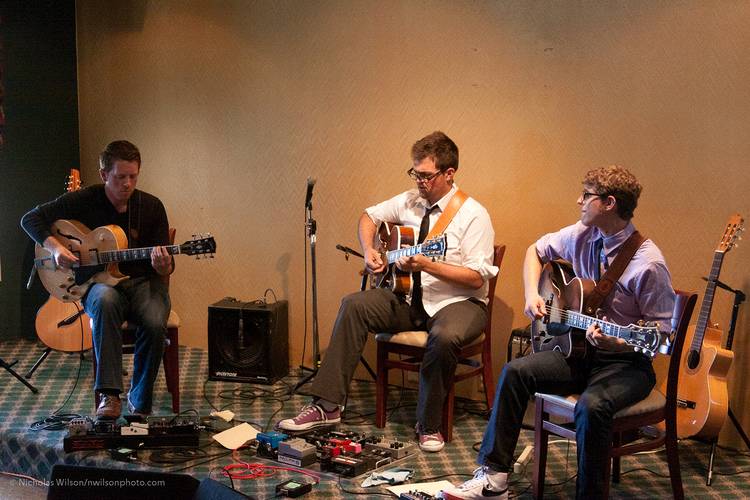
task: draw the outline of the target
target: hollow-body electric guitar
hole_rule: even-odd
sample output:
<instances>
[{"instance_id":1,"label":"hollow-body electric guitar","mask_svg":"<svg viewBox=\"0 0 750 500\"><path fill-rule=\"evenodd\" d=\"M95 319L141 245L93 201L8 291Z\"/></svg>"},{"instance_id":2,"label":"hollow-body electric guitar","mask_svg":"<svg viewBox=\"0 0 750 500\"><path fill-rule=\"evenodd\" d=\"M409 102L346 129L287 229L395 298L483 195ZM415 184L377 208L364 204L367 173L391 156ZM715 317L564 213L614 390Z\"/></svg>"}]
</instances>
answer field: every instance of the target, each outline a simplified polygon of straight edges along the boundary
<instances>
[{"instance_id":1,"label":"hollow-body electric guitar","mask_svg":"<svg viewBox=\"0 0 750 500\"><path fill-rule=\"evenodd\" d=\"M149 259L154 247L149 247L128 249L126 233L117 225L102 226L91 230L78 221L61 219L54 222L51 227L52 235L56 238L79 259L79 265L70 269L63 269L56 266L52 252L40 246L37 247L35 262L41 281L50 294L65 302L79 301L93 283L102 283L114 286L129 277L120 272L118 268L119 262ZM170 255L181 254L193 255L212 254L216 251L216 244L212 236L192 239L180 245L166 245L165 249Z\"/></svg>"},{"instance_id":2,"label":"hollow-body electric guitar","mask_svg":"<svg viewBox=\"0 0 750 500\"><path fill-rule=\"evenodd\" d=\"M383 222L377 235L381 249L381 258L387 266L385 272L372 275L371 286L375 287L390 288L394 293L401 294L409 293L412 285L411 280L411 273L399 270L395 264L398 259L404 256L411 256L421 254L434 259L444 258L447 250L447 238L444 233L420 244L415 244L417 240L415 228L408 226L401 226Z\"/></svg>"},{"instance_id":3,"label":"hollow-body electric guitar","mask_svg":"<svg viewBox=\"0 0 750 500\"><path fill-rule=\"evenodd\" d=\"M35 328L39 339L48 347L55 350L65 352L76 352L90 350L93 345L89 317L85 313L79 301L69 302L63 302L51 294L48 299L37 312L35 320ZM81 186L80 173L78 169L71 169L66 184L66 192L71 192L79 190Z\"/></svg>"},{"instance_id":4,"label":"hollow-body electric guitar","mask_svg":"<svg viewBox=\"0 0 750 500\"><path fill-rule=\"evenodd\" d=\"M710 438L717 436L728 414L728 400L727 375L735 354L721 346L722 331L708 326L715 290L724 256L734 245L739 233L743 228L743 218L738 214L730 217L722 237L715 251L712 266L697 323L688 328L680 364L680 372L678 380L677 434L680 439L695 436Z\"/></svg>"},{"instance_id":5,"label":"hollow-body electric guitar","mask_svg":"<svg viewBox=\"0 0 750 500\"><path fill-rule=\"evenodd\" d=\"M545 263L540 279L539 294L545 301L546 315L539 319L533 321L531 327L533 353L555 349L568 357L585 357L590 345L585 338L585 331L591 324L598 324L604 334L622 339L635 350L651 357L655 356L661 342L661 335L656 325L647 323L632 324L623 326L583 314L582 312L585 299L595 286L594 281L576 278L569 264L556 261Z\"/></svg>"}]
</instances>

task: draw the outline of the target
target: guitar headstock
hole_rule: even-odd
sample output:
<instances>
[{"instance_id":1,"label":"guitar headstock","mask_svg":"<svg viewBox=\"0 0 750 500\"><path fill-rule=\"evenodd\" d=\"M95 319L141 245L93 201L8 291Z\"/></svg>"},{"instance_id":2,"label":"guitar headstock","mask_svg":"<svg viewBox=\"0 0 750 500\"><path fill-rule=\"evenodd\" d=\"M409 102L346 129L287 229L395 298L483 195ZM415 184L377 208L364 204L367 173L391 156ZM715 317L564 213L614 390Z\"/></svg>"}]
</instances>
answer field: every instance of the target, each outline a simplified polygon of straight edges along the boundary
<instances>
[{"instance_id":1,"label":"guitar headstock","mask_svg":"<svg viewBox=\"0 0 750 500\"><path fill-rule=\"evenodd\" d=\"M77 169L71 169L66 181L66 192L71 192L79 190L81 187L80 171Z\"/></svg>"},{"instance_id":2,"label":"guitar headstock","mask_svg":"<svg viewBox=\"0 0 750 500\"><path fill-rule=\"evenodd\" d=\"M649 322L639 321L638 324L633 324L629 325L630 337L625 339L627 344L634 348L634 352L640 352L652 358L655 356L658 351L661 340L661 335L656 322Z\"/></svg>"},{"instance_id":3,"label":"guitar headstock","mask_svg":"<svg viewBox=\"0 0 750 500\"><path fill-rule=\"evenodd\" d=\"M216 243L214 238L209 233L205 236L195 236L190 240L180 245L180 253L197 256L209 254L211 258L216 250Z\"/></svg>"},{"instance_id":4,"label":"guitar headstock","mask_svg":"<svg viewBox=\"0 0 750 500\"><path fill-rule=\"evenodd\" d=\"M735 246L738 239L741 239L740 234L744 229L744 219L738 214L734 214L729 218L723 235L717 247L716 252L726 253Z\"/></svg>"},{"instance_id":5,"label":"guitar headstock","mask_svg":"<svg viewBox=\"0 0 750 500\"><path fill-rule=\"evenodd\" d=\"M447 249L447 236L444 234L425 241L421 245L421 253L426 256L432 258L439 258L445 256Z\"/></svg>"}]
</instances>

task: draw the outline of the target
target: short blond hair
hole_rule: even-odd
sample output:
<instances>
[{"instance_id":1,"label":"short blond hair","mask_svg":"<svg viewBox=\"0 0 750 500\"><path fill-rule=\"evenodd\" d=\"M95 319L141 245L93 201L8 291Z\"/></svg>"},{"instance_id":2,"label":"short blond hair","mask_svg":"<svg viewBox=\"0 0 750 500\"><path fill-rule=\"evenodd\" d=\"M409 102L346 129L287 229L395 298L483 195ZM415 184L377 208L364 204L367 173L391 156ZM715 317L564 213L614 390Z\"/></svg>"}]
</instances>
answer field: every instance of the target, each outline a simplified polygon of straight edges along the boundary
<instances>
[{"instance_id":1,"label":"short blond hair","mask_svg":"<svg viewBox=\"0 0 750 500\"><path fill-rule=\"evenodd\" d=\"M594 169L586 173L582 183L583 185L591 188L596 192L603 196L611 195L617 200L617 212L620 217L625 220L629 220L634 216L634 211L637 206L638 199L642 191L642 187L633 174L625 168L618 165L611 165Z\"/></svg>"}]
</instances>

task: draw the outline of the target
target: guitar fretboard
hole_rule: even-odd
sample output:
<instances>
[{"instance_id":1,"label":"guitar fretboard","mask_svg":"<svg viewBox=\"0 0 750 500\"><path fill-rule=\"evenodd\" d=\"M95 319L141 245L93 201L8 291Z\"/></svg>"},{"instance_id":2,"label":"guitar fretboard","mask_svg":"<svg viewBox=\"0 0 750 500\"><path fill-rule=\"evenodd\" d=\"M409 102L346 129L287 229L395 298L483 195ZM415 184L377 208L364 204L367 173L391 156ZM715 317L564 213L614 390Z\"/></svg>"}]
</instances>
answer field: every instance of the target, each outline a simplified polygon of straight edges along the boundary
<instances>
[{"instance_id":1,"label":"guitar fretboard","mask_svg":"<svg viewBox=\"0 0 750 500\"><path fill-rule=\"evenodd\" d=\"M561 312L561 318L564 324L580 329L585 330L591 325L595 323L599 325L604 334L624 339L631 339L632 333L630 328L604 321L574 311L566 310Z\"/></svg>"},{"instance_id":2,"label":"guitar fretboard","mask_svg":"<svg viewBox=\"0 0 750 500\"><path fill-rule=\"evenodd\" d=\"M702 346L703 340L713 304L713 300L717 282L725 253L717 250L714 255L711 271L709 275L705 293L698 319L695 332L690 349L692 351L700 351Z\"/></svg>"},{"instance_id":3,"label":"guitar fretboard","mask_svg":"<svg viewBox=\"0 0 750 500\"><path fill-rule=\"evenodd\" d=\"M99 253L99 263L103 264L129 261L150 259L151 253L155 247L144 247L142 248L138 248L118 250L104 251ZM180 245L169 245L164 247L170 255L180 254Z\"/></svg>"},{"instance_id":4,"label":"guitar fretboard","mask_svg":"<svg viewBox=\"0 0 750 500\"><path fill-rule=\"evenodd\" d=\"M392 264L393 263L400 258L404 256L411 256L423 253L425 245L425 243L417 245L390 251L386 253L388 264Z\"/></svg>"}]
</instances>

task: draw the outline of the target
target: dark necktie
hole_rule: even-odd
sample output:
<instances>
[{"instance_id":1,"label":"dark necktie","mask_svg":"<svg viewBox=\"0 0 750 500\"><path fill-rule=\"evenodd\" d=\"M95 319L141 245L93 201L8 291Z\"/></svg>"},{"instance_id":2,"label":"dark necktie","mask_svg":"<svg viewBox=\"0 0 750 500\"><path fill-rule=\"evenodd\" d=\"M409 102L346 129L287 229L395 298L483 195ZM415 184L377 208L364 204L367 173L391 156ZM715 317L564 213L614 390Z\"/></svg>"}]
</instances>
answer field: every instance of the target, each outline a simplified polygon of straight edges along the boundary
<instances>
[{"instance_id":1,"label":"dark necktie","mask_svg":"<svg viewBox=\"0 0 750 500\"><path fill-rule=\"evenodd\" d=\"M598 282L604 274L608 268L608 263L606 255L604 251L603 242L603 238L597 241L595 245L595 256L597 264L595 271L596 277L596 281Z\"/></svg>"},{"instance_id":2,"label":"dark necktie","mask_svg":"<svg viewBox=\"0 0 750 500\"><path fill-rule=\"evenodd\" d=\"M412 275L413 282L411 304L412 310L419 315L424 312L422 301L421 272L413 272ZM429 216L439 205L435 205L427 209L421 221L417 243L421 243L425 240L429 230Z\"/></svg>"}]
</instances>

